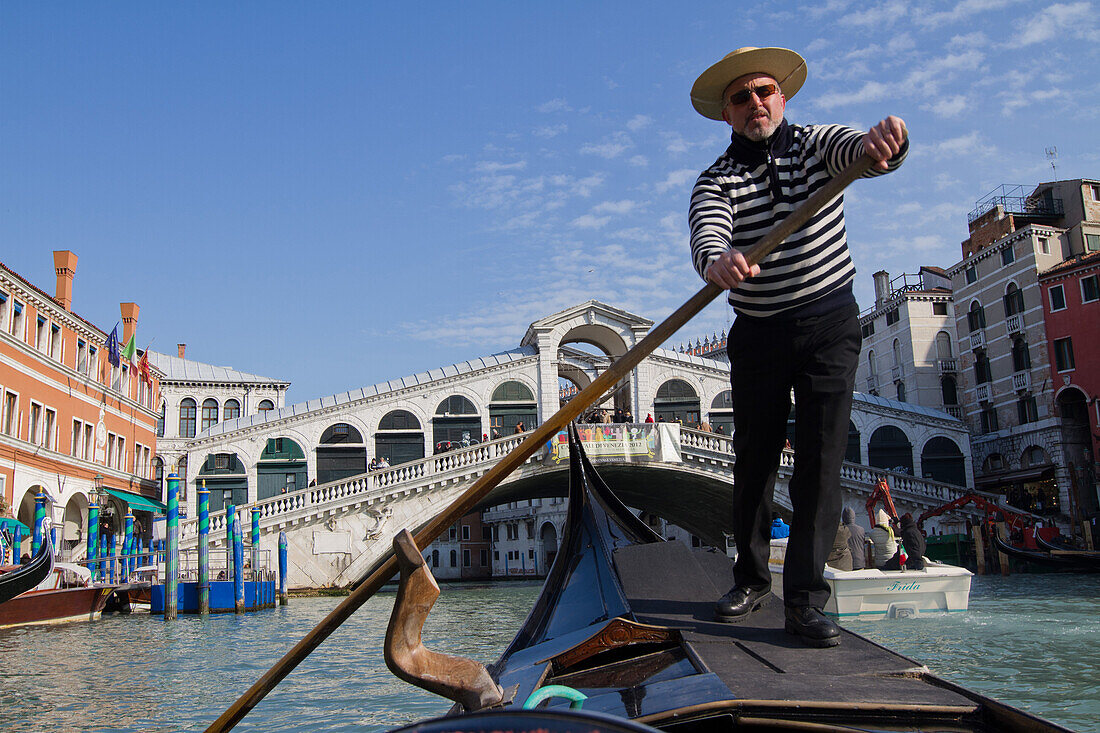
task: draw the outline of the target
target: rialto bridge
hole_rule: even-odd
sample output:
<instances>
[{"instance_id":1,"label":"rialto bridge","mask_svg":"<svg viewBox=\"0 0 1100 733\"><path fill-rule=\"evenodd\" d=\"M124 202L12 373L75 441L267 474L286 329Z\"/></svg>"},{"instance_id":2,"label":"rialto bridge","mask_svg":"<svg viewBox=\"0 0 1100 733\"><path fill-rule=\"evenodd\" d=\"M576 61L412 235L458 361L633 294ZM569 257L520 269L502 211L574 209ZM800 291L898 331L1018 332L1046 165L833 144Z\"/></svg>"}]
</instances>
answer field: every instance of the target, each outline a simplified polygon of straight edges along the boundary
<instances>
[{"instance_id":1,"label":"rialto bridge","mask_svg":"<svg viewBox=\"0 0 1100 733\"><path fill-rule=\"evenodd\" d=\"M219 423L189 442L182 501L181 541L185 549L197 543L196 490L202 484L211 492L211 541L224 545L224 504L260 509L261 549L275 550L280 530L290 538L291 586L344 585L358 580L402 528L418 528L444 508L523 438L513 433L517 422L531 427L560 408L564 383L583 388L649 331L652 321L591 300L532 323L515 349L348 392ZM728 362L658 348L622 381L603 404L609 410L630 411L639 424L650 414L667 422L649 427L657 450L643 461L607 460L599 470L628 504L664 518L720 547L731 518L732 452ZM857 393L850 430L849 461L844 468L845 502L861 504L879 475L888 474L899 510L923 511L958 496L972 476L966 427L948 414ZM564 469L543 448L490 495L485 506L526 498L565 495ZM776 488L778 504L789 507L786 489L794 454L787 450ZM390 467L366 472L369 459L385 456ZM694 429L704 421L725 434Z\"/></svg>"}]
</instances>

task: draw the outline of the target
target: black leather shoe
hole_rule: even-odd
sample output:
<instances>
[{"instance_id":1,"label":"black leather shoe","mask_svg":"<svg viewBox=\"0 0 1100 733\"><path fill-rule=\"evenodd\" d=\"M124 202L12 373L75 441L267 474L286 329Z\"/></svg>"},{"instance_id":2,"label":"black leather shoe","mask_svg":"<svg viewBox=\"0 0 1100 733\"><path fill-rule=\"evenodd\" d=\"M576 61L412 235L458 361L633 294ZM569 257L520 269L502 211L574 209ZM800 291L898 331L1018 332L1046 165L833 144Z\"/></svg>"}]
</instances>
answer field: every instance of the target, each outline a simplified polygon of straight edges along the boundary
<instances>
[{"instance_id":1,"label":"black leather shoe","mask_svg":"<svg viewBox=\"0 0 1100 733\"><path fill-rule=\"evenodd\" d=\"M715 604L715 616L717 621L724 622L736 622L742 620L760 607L770 594L770 588L758 589L734 587Z\"/></svg>"},{"instance_id":2,"label":"black leather shoe","mask_svg":"<svg viewBox=\"0 0 1100 733\"><path fill-rule=\"evenodd\" d=\"M796 607L788 606L785 610L785 630L789 633L800 637L807 646L818 648L834 647L840 644L840 628L819 609L808 606L800 606Z\"/></svg>"}]
</instances>

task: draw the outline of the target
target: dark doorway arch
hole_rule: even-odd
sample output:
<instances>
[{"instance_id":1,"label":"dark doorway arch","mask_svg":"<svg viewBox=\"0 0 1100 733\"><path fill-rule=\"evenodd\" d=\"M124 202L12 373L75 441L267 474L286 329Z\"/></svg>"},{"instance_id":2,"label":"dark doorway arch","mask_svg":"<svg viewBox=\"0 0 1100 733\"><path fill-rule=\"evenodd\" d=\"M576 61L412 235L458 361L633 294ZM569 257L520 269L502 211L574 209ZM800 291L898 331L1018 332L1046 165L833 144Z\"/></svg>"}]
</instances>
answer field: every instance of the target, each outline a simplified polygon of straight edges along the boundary
<instances>
[{"instance_id":1,"label":"dark doorway arch","mask_svg":"<svg viewBox=\"0 0 1100 733\"><path fill-rule=\"evenodd\" d=\"M913 452L911 443L903 431L896 427L887 425L880 427L874 431L870 439L868 449L868 464L874 467L892 470L902 470L913 474Z\"/></svg>"},{"instance_id":2,"label":"dark doorway arch","mask_svg":"<svg viewBox=\"0 0 1100 733\"><path fill-rule=\"evenodd\" d=\"M361 433L354 427L346 423L337 423L327 428L322 434L317 450L317 483L322 484L365 473L367 469L366 447Z\"/></svg>"},{"instance_id":3,"label":"dark doorway arch","mask_svg":"<svg viewBox=\"0 0 1100 733\"><path fill-rule=\"evenodd\" d=\"M517 423L522 421L528 430L537 425L537 406L533 392L523 383L513 380L501 383L494 391L489 406L489 434L491 438L513 434Z\"/></svg>"},{"instance_id":4,"label":"dark doorway arch","mask_svg":"<svg viewBox=\"0 0 1100 733\"><path fill-rule=\"evenodd\" d=\"M464 443L479 442L483 433L481 419L476 406L467 398L461 395L451 395L440 403L433 418L433 441L436 446L445 441L456 443Z\"/></svg>"},{"instance_id":5,"label":"dark doorway arch","mask_svg":"<svg viewBox=\"0 0 1100 733\"><path fill-rule=\"evenodd\" d=\"M540 530L540 538L543 560L541 567L548 568L552 565L558 549L558 540L556 528L551 522L545 522Z\"/></svg>"},{"instance_id":6,"label":"dark doorway arch","mask_svg":"<svg viewBox=\"0 0 1100 733\"><path fill-rule=\"evenodd\" d=\"M209 511L214 512L223 510L228 505L241 506L248 503L248 478L246 469L236 453L207 454L199 470L196 482L197 487L202 488L204 484L209 493Z\"/></svg>"},{"instance_id":7,"label":"dark doorway arch","mask_svg":"<svg viewBox=\"0 0 1100 733\"><path fill-rule=\"evenodd\" d=\"M391 466L422 459L425 455L424 436L420 422L411 412L398 409L387 413L380 421L375 436L375 457L384 457Z\"/></svg>"},{"instance_id":8,"label":"dark doorway arch","mask_svg":"<svg viewBox=\"0 0 1100 733\"><path fill-rule=\"evenodd\" d=\"M965 460L962 452L956 443L947 437L937 436L928 441L922 450L921 461L923 477L960 486L966 486Z\"/></svg>"},{"instance_id":9,"label":"dark doorway arch","mask_svg":"<svg viewBox=\"0 0 1100 733\"><path fill-rule=\"evenodd\" d=\"M696 427L699 423L701 414L699 397L693 387L684 380L674 378L663 383L657 390L654 401L654 409L655 417L659 422L662 417L665 422L675 422L680 421L686 426Z\"/></svg>"},{"instance_id":10,"label":"dark doorway arch","mask_svg":"<svg viewBox=\"0 0 1100 733\"><path fill-rule=\"evenodd\" d=\"M303 450L294 440L284 437L267 439L265 448L261 455L257 468L258 476L257 499L261 500L300 489L305 488L307 483L307 466Z\"/></svg>"},{"instance_id":11,"label":"dark doorway arch","mask_svg":"<svg viewBox=\"0 0 1100 733\"><path fill-rule=\"evenodd\" d=\"M718 432L719 427L721 427L721 433L728 435L732 435L734 418L733 413L732 394L732 390L725 390L717 395L712 402L711 406L711 410L708 414L708 421L714 431Z\"/></svg>"},{"instance_id":12,"label":"dark doorway arch","mask_svg":"<svg viewBox=\"0 0 1100 733\"><path fill-rule=\"evenodd\" d=\"M849 424L848 441L844 460L853 463L862 463L861 435L854 422L850 420Z\"/></svg>"}]
</instances>

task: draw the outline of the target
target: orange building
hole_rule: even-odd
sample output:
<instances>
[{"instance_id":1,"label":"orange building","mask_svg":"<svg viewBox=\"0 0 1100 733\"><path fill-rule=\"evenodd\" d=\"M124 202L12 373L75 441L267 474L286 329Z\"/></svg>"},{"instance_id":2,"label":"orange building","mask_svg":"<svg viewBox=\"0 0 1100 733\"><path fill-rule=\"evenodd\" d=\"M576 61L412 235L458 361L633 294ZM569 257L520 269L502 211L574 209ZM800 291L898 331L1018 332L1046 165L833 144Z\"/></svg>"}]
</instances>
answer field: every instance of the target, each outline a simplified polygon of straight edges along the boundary
<instances>
[{"instance_id":1,"label":"orange building","mask_svg":"<svg viewBox=\"0 0 1100 733\"><path fill-rule=\"evenodd\" d=\"M47 517L57 529L56 537L62 557L83 558L87 537L87 512L91 496L100 503L107 531L121 536L127 508L134 511L140 533L148 538L152 517L160 498L151 468L156 451L156 407L159 403L159 372L150 368L144 378L136 356L133 364L123 358L117 367L108 362L108 333L72 311L76 255L68 251L55 251L54 260L57 275L55 295L50 295L0 263L0 516L14 517L28 527L33 526L35 496L41 492L47 496ZM124 346L136 330L139 307L134 303L120 303L123 328L119 343ZM25 537L20 551L29 552L29 539Z\"/></svg>"}]
</instances>

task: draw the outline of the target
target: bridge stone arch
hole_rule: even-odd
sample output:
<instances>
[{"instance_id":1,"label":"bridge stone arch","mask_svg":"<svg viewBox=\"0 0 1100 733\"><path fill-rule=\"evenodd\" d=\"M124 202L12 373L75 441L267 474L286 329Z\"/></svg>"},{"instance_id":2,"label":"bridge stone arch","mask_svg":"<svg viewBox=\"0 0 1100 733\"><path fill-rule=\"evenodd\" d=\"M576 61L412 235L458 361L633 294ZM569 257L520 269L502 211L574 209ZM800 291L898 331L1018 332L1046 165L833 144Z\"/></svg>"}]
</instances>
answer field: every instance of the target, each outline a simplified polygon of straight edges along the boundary
<instances>
[{"instance_id":1,"label":"bridge stone arch","mask_svg":"<svg viewBox=\"0 0 1100 733\"><path fill-rule=\"evenodd\" d=\"M543 421L558 410L559 349L565 344L574 343L589 344L601 350L613 360L624 354L647 334L653 325L653 321L594 300L590 300L539 320L530 325L521 343L535 348L538 354L538 373L539 421ZM616 396L616 406L630 408L636 415L640 408L635 398L638 392L638 376L636 370L627 380L628 386ZM595 377L589 377L587 381L581 376L582 370L575 372L567 369L562 375L580 387L586 386Z\"/></svg>"}]
</instances>

